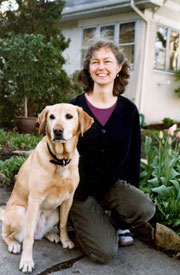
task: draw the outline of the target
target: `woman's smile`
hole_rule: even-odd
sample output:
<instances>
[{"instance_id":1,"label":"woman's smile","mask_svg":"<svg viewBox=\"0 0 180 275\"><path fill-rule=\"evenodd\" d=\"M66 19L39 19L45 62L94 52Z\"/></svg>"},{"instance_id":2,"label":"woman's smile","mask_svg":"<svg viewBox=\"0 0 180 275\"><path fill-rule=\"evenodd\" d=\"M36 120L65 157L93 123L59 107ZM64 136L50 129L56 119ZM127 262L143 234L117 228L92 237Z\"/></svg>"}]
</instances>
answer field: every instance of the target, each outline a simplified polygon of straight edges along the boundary
<instances>
[{"instance_id":1,"label":"woman's smile","mask_svg":"<svg viewBox=\"0 0 180 275\"><path fill-rule=\"evenodd\" d=\"M116 58L111 50L107 48L102 48L96 51L95 51L90 61L90 63L89 70L92 78L95 83L100 85L103 84L103 85L112 83L116 77L117 73L119 72L121 68L119 64L117 62Z\"/></svg>"}]
</instances>

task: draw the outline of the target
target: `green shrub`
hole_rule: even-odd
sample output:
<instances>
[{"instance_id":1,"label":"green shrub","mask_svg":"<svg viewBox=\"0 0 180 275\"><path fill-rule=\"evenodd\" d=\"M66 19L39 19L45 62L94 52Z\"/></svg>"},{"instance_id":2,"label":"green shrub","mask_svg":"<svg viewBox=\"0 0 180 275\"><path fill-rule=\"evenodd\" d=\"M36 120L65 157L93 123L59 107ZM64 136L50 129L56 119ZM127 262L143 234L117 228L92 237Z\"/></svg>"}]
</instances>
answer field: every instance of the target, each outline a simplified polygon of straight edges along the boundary
<instances>
[{"instance_id":1,"label":"green shrub","mask_svg":"<svg viewBox=\"0 0 180 275\"><path fill-rule=\"evenodd\" d=\"M23 164L26 159L26 157L18 156L14 156L4 161L1 161L0 159L0 173L4 175L5 176L3 180L2 180L4 184L9 184L13 182L14 178L14 177L18 172L22 164Z\"/></svg>"},{"instance_id":2,"label":"green shrub","mask_svg":"<svg viewBox=\"0 0 180 275\"><path fill-rule=\"evenodd\" d=\"M159 137L155 136L155 138L158 142L158 146L152 145L152 138L147 136L145 142L145 153L146 161L141 161L141 176L140 187L144 192L149 194L151 198L155 201L157 206L156 215L157 221L161 223L169 226L175 230L179 232L180 224L180 160L180 156L179 152L180 148L180 131L175 138L174 133L174 129L172 132L172 126L170 131L168 131L168 135L162 132L159 133Z\"/></svg>"},{"instance_id":3,"label":"green shrub","mask_svg":"<svg viewBox=\"0 0 180 275\"><path fill-rule=\"evenodd\" d=\"M26 0L27 1L20 0L18 1L17 9L10 9L4 13L0 12L0 92L0 128L11 129L15 126L15 117L24 114L24 106L27 101L28 116L36 116L45 106L61 102L66 102L76 94L76 88L67 74L62 67L66 62L63 56L63 52L69 45L70 39L66 39L62 33L59 25L61 20L61 13L66 1L56 0L52 1ZM25 95L28 101L23 100Z\"/></svg>"},{"instance_id":4,"label":"green shrub","mask_svg":"<svg viewBox=\"0 0 180 275\"><path fill-rule=\"evenodd\" d=\"M31 150L35 148L37 144L42 138L41 136L37 136L28 134L20 134L16 132L10 131L7 132L2 129L0 129L0 149L2 150L4 150L2 149L11 151L14 150Z\"/></svg>"},{"instance_id":5,"label":"green shrub","mask_svg":"<svg viewBox=\"0 0 180 275\"><path fill-rule=\"evenodd\" d=\"M163 123L166 128L168 128L174 124L175 123L173 119L167 117L163 119Z\"/></svg>"}]
</instances>

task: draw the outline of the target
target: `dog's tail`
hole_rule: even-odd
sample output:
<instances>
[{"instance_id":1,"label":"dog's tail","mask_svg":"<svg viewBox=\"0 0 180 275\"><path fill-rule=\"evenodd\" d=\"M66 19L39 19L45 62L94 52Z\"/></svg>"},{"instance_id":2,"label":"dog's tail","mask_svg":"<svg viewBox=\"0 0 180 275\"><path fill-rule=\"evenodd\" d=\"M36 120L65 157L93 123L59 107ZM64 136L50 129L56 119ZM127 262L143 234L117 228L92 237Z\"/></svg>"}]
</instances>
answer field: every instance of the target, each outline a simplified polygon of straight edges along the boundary
<instances>
[{"instance_id":1,"label":"dog's tail","mask_svg":"<svg viewBox=\"0 0 180 275\"><path fill-rule=\"evenodd\" d=\"M1 208L0 209L0 220L3 221L4 217L5 210Z\"/></svg>"}]
</instances>

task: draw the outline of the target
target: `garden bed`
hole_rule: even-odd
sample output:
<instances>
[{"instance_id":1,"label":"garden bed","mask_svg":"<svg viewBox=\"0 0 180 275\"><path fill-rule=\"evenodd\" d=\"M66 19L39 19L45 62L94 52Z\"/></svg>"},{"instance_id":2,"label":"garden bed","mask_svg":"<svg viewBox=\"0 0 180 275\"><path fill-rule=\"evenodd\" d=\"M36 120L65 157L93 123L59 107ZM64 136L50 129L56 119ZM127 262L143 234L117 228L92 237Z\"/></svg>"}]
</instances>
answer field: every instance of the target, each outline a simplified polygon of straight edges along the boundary
<instances>
[{"instance_id":1,"label":"garden bed","mask_svg":"<svg viewBox=\"0 0 180 275\"><path fill-rule=\"evenodd\" d=\"M176 123L178 128L180 128L180 124L179 122L175 122L173 123L168 125L168 124L163 123L159 123L151 124L143 126L143 129L148 130L168 130L169 127Z\"/></svg>"}]
</instances>

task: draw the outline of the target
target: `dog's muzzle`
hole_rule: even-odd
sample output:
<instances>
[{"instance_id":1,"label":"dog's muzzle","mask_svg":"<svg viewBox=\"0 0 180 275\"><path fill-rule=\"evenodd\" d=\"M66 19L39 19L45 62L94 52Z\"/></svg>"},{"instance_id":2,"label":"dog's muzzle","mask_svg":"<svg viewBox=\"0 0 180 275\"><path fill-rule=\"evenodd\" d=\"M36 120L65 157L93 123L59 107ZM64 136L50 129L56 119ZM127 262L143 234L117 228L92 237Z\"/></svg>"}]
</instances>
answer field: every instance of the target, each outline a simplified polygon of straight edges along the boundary
<instances>
[{"instance_id":1,"label":"dog's muzzle","mask_svg":"<svg viewBox=\"0 0 180 275\"><path fill-rule=\"evenodd\" d=\"M65 142L64 135L63 137L64 129L61 127L55 127L53 130L53 141L56 141L61 143Z\"/></svg>"}]
</instances>

